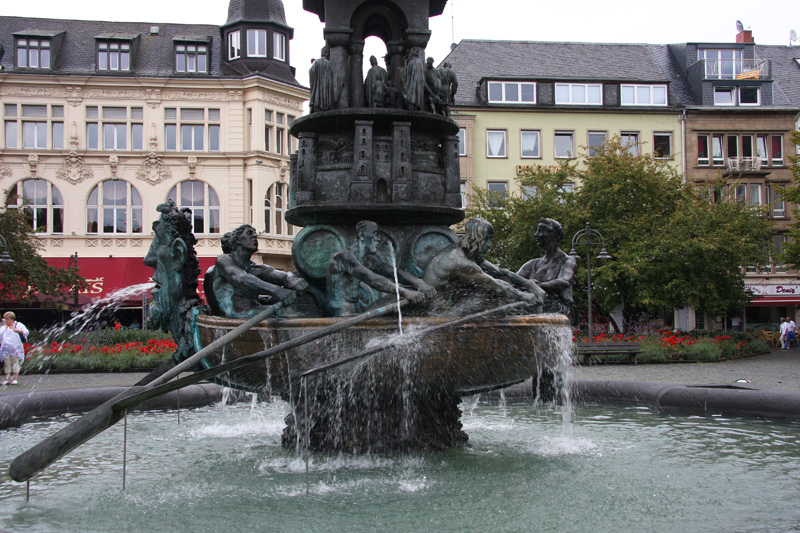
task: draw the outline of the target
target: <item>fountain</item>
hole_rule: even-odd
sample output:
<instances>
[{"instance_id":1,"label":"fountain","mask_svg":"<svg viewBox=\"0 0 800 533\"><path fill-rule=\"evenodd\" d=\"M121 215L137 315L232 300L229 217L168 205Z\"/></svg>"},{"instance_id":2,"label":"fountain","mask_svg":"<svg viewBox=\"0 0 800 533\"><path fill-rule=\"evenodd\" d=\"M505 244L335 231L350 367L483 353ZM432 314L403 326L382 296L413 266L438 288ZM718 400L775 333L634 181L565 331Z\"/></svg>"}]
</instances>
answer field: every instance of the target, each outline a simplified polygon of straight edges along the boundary
<instances>
[{"instance_id":1,"label":"fountain","mask_svg":"<svg viewBox=\"0 0 800 533\"><path fill-rule=\"evenodd\" d=\"M481 218L468 221L460 238L449 226L462 221L457 126L448 113L457 84L454 72L422 62L429 35L428 18L442 13L446 0L404 0L387 3L358 0L316 0L303 5L325 21L326 47L311 69L311 113L293 122L290 132L299 139L297 152L291 156L291 189L286 221L302 228L291 249L297 276L250 261L258 243L255 229L245 224L221 238L223 253L204 277L209 306L201 305L196 292L199 271L191 228L185 215L170 202L157 207L162 216L153 224L154 240L144 262L155 270L151 320L172 333L179 347L171 363L16 459L10 468L13 480L25 480L124 416L126 411L144 400L203 379L250 392L278 395L292 407L282 439L284 448L354 453L447 449L467 442L459 411L460 397L509 386L536 375L535 383L564 383L564 356L569 357L570 328L566 315L541 311L563 311L571 298L563 280L544 290L548 278L531 271L523 277L497 267L483 258L491 243L492 226ZM377 34L387 43L386 70L374 63L365 86L361 79L363 38ZM385 316L403 309L403 335L397 335L397 320ZM544 234L561 225L543 218ZM169 381L190 368L196 374ZM569 286L571 273L561 275Z\"/></svg>"}]
</instances>

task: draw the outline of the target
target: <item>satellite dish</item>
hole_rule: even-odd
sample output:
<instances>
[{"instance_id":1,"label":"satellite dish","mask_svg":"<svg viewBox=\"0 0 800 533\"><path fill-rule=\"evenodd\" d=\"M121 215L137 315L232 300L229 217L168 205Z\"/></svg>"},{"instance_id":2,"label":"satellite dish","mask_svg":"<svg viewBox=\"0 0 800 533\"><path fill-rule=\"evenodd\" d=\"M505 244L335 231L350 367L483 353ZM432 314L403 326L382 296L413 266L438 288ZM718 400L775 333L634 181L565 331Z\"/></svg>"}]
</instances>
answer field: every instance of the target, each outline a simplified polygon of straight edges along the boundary
<instances>
[{"instance_id":1,"label":"satellite dish","mask_svg":"<svg viewBox=\"0 0 800 533\"><path fill-rule=\"evenodd\" d=\"M736 24L736 28L738 33L740 33L744 31L744 27L741 21L737 19Z\"/></svg>"},{"instance_id":2,"label":"satellite dish","mask_svg":"<svg viewBox=\"0 0 800 533\"><path fill-rule=\"evenodd\" d=\"M791 44L791 43L798 40L798 37L796 31L792 29L791 31L790 29L790 46Z\"/></svg>"},{"instance_id":3,"label":"satellite dish","mask_svg":"<svg viewBox=\"0 0 800 533\"><path fill-rule=\"evenodd\" d=\"M451 51L455 49L457 46L457 44L455 43L451 43L450 48Z\"/></svg>"}]
</instances>

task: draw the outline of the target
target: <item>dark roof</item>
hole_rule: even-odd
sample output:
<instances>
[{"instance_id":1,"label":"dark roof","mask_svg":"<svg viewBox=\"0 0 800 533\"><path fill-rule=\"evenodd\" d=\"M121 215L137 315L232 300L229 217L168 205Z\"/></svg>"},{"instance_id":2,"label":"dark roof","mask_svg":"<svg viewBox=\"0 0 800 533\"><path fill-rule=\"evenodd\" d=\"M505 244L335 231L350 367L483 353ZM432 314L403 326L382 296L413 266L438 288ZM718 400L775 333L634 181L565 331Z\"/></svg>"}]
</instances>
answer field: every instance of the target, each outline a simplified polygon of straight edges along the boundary
<instances>
[{"instance_id":1,"label":"dark roof","mask_svg":"<svg viewBox=\"0 0 800 533\"><path fill-rule=\"evenodd\" d=\"M6 51L1 61L3 72L27 72L48 75L86 75L135 77L179 77L206 78L247 76L256 72L245 68L237 71L221 64L221 46L220 27L215 25L182 24L150 22L125 22L91 21L0 16L0 43ZM50 69L15 69L15 47L14 34L33 30L46 30L52 32L63 32L63 41ZM113 34L125 38L138 34L131 72L97 72L96 67L96 37ZM174 70L174 40L186 40L188 35L210 43L209 60L209 72L205 74L176 74ZM265 68L258 71L260 75L295 86L300 86L287 62L265 61ZM150 33L154 27L158 27L158 33Z\"/></svg>"},{"instance_id":2,"label":"dark roof","mask_svg":"<svg viewBox=\"0 0 800 533\"><path fill-rule=\"evenodd\" d=\"M240 21L261 21L277 23L286 26L284 7L282 0L230 0L228 11L228 17L225 26Z\"/></svg>"},{"instance_id":3,"label":"dark roof","mask_svg":"<svg viewBox=\"0 0 800 533\"><path fill-rule=\"evenodd\" d=\"M666 46L661 45L515 41L463 40L446 57L459 78L459 90L456 96L456 105L480 105L475 89L482 78L508 78L539 80L654 82L675 82ZM670 101L674 104L682 100L687 91L679 79L670 88Z\"/></svg>"},{"instance_id":4,"label":"dark roof","mask_svg":"<svg viewBox=\"0 0 800 533\"><path fill-rule=\"evenodd\" d=\"M771 61L771 72L775 82L775 88L773 92L774 104L800 107L800 64L798 60L800 56L800 47L792 47L773 45L756 45L755 49L756 55L759 59L767 59Z\"/></svg>"}]
</instances>

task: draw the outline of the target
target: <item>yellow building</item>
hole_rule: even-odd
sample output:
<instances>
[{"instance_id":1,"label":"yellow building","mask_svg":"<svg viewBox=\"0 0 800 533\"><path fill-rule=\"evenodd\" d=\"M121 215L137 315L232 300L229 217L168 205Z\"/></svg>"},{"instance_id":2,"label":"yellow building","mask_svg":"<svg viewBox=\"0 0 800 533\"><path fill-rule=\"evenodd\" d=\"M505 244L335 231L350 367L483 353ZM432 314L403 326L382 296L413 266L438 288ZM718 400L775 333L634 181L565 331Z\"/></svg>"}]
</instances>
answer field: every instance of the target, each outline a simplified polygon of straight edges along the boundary
<instances>
[{"instance_id":1,"label":"yellow building","mask_svg":"<svg viewBox=\"0 0 800 533\"><path fill-rule=\"evenodd\" d=\"M232 0L227 21L222 26L65 20L0 16L0 44L5 49L0 76L0 109L4 126L0 130L0 178L6 206L24 208L51 264L63 266L77 253L80 274L90 280L86 297L103 296L118 288L147 281L150 273L141 263L152 239L151 225L158 215L156 206L171 197L179 206L191 209L202 271L220 254L220 235L246 222L259 229L259 254L253 258L285 269L291 265L291 246L294 230L282 219L288 196L289 155L296 148L288 129L293 119L300 116L309 92L295 80L288 47L294 31L286 23L281 0L263 2Z\"/></svg>"}]
</instances>

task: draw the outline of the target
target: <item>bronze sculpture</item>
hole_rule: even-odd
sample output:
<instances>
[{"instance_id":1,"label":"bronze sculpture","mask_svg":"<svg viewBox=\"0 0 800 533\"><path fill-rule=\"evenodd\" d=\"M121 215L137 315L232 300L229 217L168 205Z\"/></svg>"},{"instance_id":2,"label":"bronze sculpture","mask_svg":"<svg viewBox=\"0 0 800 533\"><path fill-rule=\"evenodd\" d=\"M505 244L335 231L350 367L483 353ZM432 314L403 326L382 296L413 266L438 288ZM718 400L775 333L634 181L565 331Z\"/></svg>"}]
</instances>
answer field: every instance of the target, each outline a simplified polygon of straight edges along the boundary
<instances>
[{"instance_id":1,"label":"bronze sculpture","mask_svg":"<svg viewBox=\"0 0 800 533\"><path fill-rule=\"evenodd\" d=\"M370 60L371 67L366 77L364 85L364 91L366 102L366 106L370 108L386 106L386 84L388 80L388 76L387 72L383 67L379 66L376 57L371 55Z\"/></svg>"},{"instance_id":2,"label":"bronze sculpture","mask_svg":"<svg viewBox=\"0 0 800 533\"><path fill-rule=\"evenodd\" d=\"M536 237L537 244L545 250L545 255L526 262L516 274L532 281L547 292L544 304L543 311L558 313L569 314L573 303L572 294L572 280L575 272L576 260L558 247L564 236L563 227L559 222L548 218L542 217L537 228Z\"/></svg>"},{"instance_id":3,"label":"bronze sculpture","mask_svg":"<svg viewBox=\"0 0 800 533\"><path fill-rule=\"evenodd\" d=\"M309 72L311 94L310 95L309 108L311 113L322 111L327 111L335 108L337 101L336 95L337 77L329 58L330 53L327 46L322 48L321 57L313 62Z\"/></svg>"}]
</instances>

